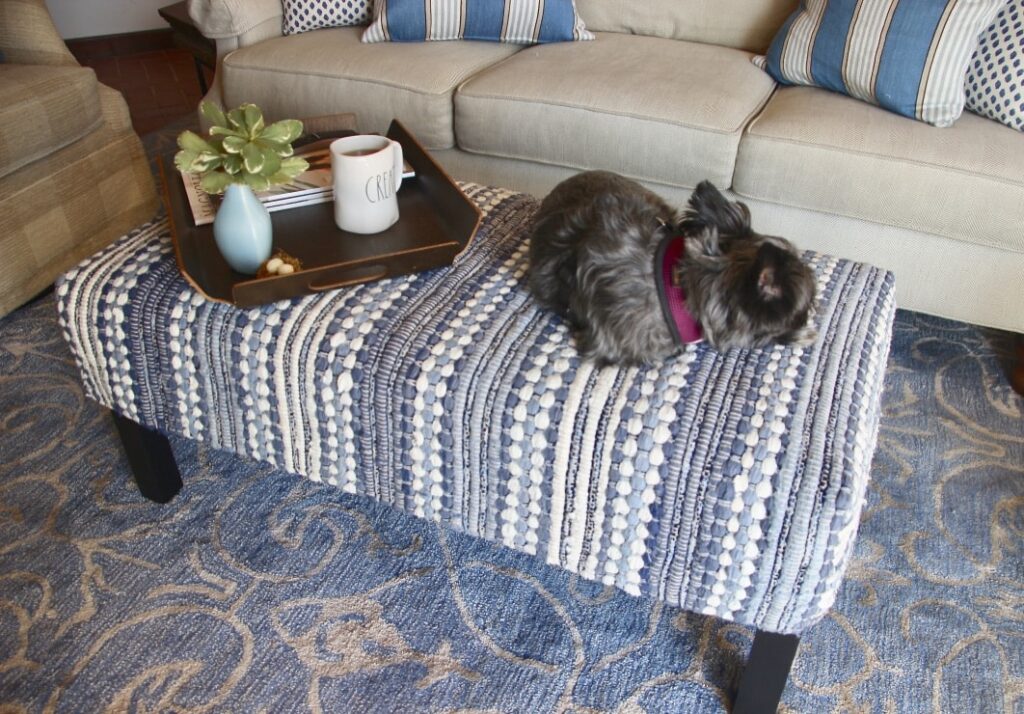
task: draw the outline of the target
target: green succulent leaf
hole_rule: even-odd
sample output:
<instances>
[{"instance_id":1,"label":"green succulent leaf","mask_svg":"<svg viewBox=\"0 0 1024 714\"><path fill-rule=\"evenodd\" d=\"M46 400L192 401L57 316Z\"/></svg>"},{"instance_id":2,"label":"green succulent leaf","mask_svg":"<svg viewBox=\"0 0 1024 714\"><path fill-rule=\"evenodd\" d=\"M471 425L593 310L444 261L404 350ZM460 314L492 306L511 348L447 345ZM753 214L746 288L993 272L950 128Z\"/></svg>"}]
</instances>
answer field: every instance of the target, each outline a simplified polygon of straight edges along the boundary
<instances>
[{"instance_id":1,"label":"green succulent leaf","mask_svg":"<svg viewBox=\"0 0 1024 714\"><path fill-rule=\"evenodd\" d=\"M279 171L277 173L267 177L269 184L273 186L286 184L290 182L294 177Z\"/></svg>"},{"instance_id":2,"label":"green succulent leaf","mask_svg":"<svg viewBox=\"0 0 1024 714\"><path fill-rule=\"evenodd\" d=\"M280 171L281 163L281 159L273 150L261 149L264 161L263 166L259 173L268 179Z\"/></svg>"},{"instance_id":3,"label":"green succulent leaf","mask_svg":"<svg viewBox=\"0 0 1024 714\"><path fill-rule=\"evenodd\" d=\"M271 183L267 177L257 174L244 174L244 182L251 187L255 191L262 191L267 189L270 187Z\"/></svg>"},{"instance_id":4,"label":"green succulent leaf","mask_svg":"<svg viewBox=\"0 0 1024 714\"><path fill-rule=\"evenodd\" d=\"M245 144L242 150L242 156L244 160L244 168L247 173L257 174L262 171L264 164L264 155L262 150L254 144L250 142Z\"/></svg>"},{"instance_id":5,"label":"green succulent leaf","mask_svg":"<svg viewBox=\"0 0 1024 714\"><path fill-rule=\"evenodd\" d=\"M294 156L283 159L281 163L281 171L289 176L289 180L301 173L309 169L309 163L303 158Z\"/></svg>"},{"instance_id":6,"label":"green succulent leaf","mask_svg":"<svg viewBox=\"0 0 1024 714\"><path fill-rule=\"evenodd\" d=\"M200 106L201 113L211 122L211 125L223 127L227 126L227 119L225 114L221 108L212 102L207 101L203 101Z\"/></svg>"},{"instance_id":7,"label":"green succulent leaf","mask_svg":"<svg viewBox=\"0 0 1024 714\"><path fill-rule=\"evenodd\" d=\"M191 131L184 131L177 138L179 149L174 158L176 169L200 175L202 188L210 193L222 193L230 183L244 183L257 191L264 190L275 184L286 183L308 168L306 160L296 157L291 143L302 134L302 122L290 119L267 125L260 107L250 103L243 104L227 112L212 102L203 101L200 107L202 114L210 122L209 136L205 138Z\"/></svg>"},{"instance_id":8,"label":"green succulent leaf","mask_svg":"<svg viewBox=\"0 0 1024 714\"><path fill-rule=\"evenodd\" d=\"M213 194L219 194L223 192L227 186L234 182L233 178L229 175L219 172L211 172L203 176L200 184L202 189L208 193Z\"/></svg>"},{"instance_id":9,"label":"green succulent leaf","mask_svg":"<svg viewBox=\"0 0 1024 714\"><path fill-rule=\"evenodd\" d=\"M175 154L174 159L175 167L182 172L190 172L192 163L193 163L198 155L198 152L187 150L181 150Z\"/></svg>"},{"instance_id":10,"label":"green succulent leaf","mask_svg":"<svg viewBox=\"0 0 1024 714\"><path fill-rule=\"evenodd\" d=\"M223 140L223 148L225 152L232 154L241 154L245 148L249 143L246 138L234 135L229 136L225 136Z\"/></svg>"},{"instance_id":11,"label":"green succulent leaf","mask_svg":"<svg viewBox=\"0 0 1024 714\"><path fill-rule=\"evenodd\" d=\"M212 137L222 136L225 137L237 137L248 140L248 135L241 130L228 127L213 126L209 132Z\"/></svg>"},{"instance_id":12,"label":"green succulent leaf","mask_svg":"<svg viewBox=\"0 0 1024 714\"><path fill-rule=\"evenodd\" d=\"M272 142L279 144L287 144L295 140L302 134L303 126L302 122L297 120L283 120L274 123L264 128L258 138L263 141Z\"/></svg>"},{"instance_id":13,"label":"green succulent leaf","mask_svg":"<svg viewBox=\"0 0 1024 714\"><path fill-rule=\"evenodd\" d=\"M284 184L290 182L297 176L308 169L308 162L304 159L297 157L290 157L282 160L280 168L276 173L269 177L270 183L274 185Z\"/></svg>"},{"instance_id":14,"label":"green succulent leaf","mask_svg":"<svg viewBox=\"0 0 1024 714\"><path fill-rule=\"evenodd\" d=\"M243 112L247 131L250 137L254 138L258 137L264 128L265 124L263 115L260 109L254 104L247 104L243 106Z\"/></svg>"},{"instance_id":15,"label":"green succulent leaf","mask_svg":"<svg viewBox=\"0 0 1024 714\"><path fill-rule=\"evenodd\" d=\"M240 106L226 113L227 122L227 126L239 133L239 135L248 135L246 128L244 110L245 105Z\"/></svg>"},{"instance_id":16,"label":"green succulent leaf","mask_svg":"<svg viewBox=\"0 0 1024 714\"><path fill-rule=\"evenodd\" d=\"M286 143L282 144L274 141L267 141L261 138L254 142L266 150L272 151L281 158L292 156L294 152L294 150L290 143Z\"/></svg>"},{"instance_id":17,"label":"green succulent leaf","mask_svg":"<svg viewBox=\"0 0 1024 714\"><path fill-rule=\"evenodd\" d=\"M201 174L211 170L220 165L221 161L219 154L208 152L197 152L189 150L180 150L175 156L175 165L178 170L187 173L196 173Z\"/></svg>"},{"instance_id":18,"label":"green succulent leaf","mask_svg":"<svg viewBox=\"0 0 1024 714\"><path fill-rule=\"evenodd\" d=\"M236 175L242 172L244 163L241 154L231 154L223 157L223 164L224 168L229 174Z\"/></svg>"},{"instance_id":19,"label":"green succulent leaf","mask_svg":"<svg viewBox=\"0 0 1024 714\"><path fill-rule=\"evenodd\" d=\"M220 154L224 153L223 146L223 138L218 136L211 136L207 141L210 147L212 153Z\"/></svg>"},{"instance_id":20,"label":"green succulent leaf","mask_svg":"<svg viewBox=\"0 0 1024 714\"><path fill-rule=\"evenodd\" d=\"M198 153L203 152L216 152L216 148L211 143L192 131L187 130L178 135L177 144L181 149L191 151Z\"/></svg>"},{"instance_id":21,"label":"green succulent leaf","mask_svg":"<svg viewBox=\"0 0 1024 714\"><path fill-rule=\"evenodd\" d=\"M194 173L203 173L211 171L222 165L222 160L220 156L216 154L206 153L200 153L192 163L189 170Z\"/></svg>"}]
</instances>

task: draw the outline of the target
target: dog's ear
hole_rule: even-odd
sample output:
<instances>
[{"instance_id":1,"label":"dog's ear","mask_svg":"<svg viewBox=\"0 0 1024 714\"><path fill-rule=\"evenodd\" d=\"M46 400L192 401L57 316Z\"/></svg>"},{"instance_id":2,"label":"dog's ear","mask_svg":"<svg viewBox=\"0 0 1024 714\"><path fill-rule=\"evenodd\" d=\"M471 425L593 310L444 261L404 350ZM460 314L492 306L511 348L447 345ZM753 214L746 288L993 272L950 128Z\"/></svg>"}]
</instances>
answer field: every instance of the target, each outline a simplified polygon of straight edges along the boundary
<instances>
[{"instance_id":1,"label":"dog's ear","mask_svg":"<svg viewBox=\"0 0 1024 714\"><path fill-rule=\"evenodd\" d=\"M765 242L758 247L754 265L754 271L756 278L757 295L765 302L772 302L783 299L789 277L787 273L787 261L788 255L785 250L769 242Z\"/></svg>"},{"instance_id":2,"label":"dog's ear","mask_svg":"<svg viewBox=\"0 0 1024 714\"><path fill-rule=\"evenodd\" d=\"M702 181L696 188L690 198L688 216L691 222L707 226L713 225L719 228L720 232L732 235L740 235L750 230L750 212L746 205L740 202L734 202L727 199L710 181Z\"/></svg>"},{"instance_id":3,"label":"dog's ear","mask_svg":"<svg viewBox=\"0 0 1024 714\"><path fill-rule=\"evenodd\" d=\"M708 226L686 238L684 248L688 259L706 265L712 260L723 258L717 227L713 226Z\"/></svg>"},{"instance_id":4,"label":"dog's ear","mask_svg":"<svg viewBox=\"0 0 1024 714\"><path fill-rule=\"evenodd\" d=\"M773 301L782 297L782 288L777 278L775 266L765 265L760 268L757 281L758 293L761 298L766 301Z\"/></svg>"}]
</instances>

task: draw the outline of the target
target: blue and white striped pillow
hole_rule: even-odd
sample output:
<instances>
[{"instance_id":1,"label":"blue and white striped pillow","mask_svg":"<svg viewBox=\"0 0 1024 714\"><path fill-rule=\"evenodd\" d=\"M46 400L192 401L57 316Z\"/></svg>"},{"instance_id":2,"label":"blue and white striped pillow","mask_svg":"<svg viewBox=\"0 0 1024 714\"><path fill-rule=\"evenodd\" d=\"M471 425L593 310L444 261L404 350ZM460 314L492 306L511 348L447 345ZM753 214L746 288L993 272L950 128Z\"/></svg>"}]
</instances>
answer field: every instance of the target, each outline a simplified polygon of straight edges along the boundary
<instances>
[{"instance_id":1,"label":"blue and white striped pillow","mask_svg":"<svg viewBox=\"0 0 1024 714\"><path fill-rule=\"evenodd\" d=\"M406 42L465 39L531 44L594 39L576 10L574 0L376 0L373 21L361 37L363 42L399 41Z\"/></svg>"},{"instance_id":2,"label":"blue and white striped pillow","mask_svg":"<svg viewBox=\"0 0 1024 714\"><path fill-rule=\"evenodd\" d=\"M982 36L978 47L969 65L966 80L966 109L1000 122L1019 131L1024 131L1024 0L1011 0L1002 9Z\"/></svg>"},{"instance_id":3,"label":"blue and white striped pillow","mask_svg":"<svg viewBox=\"0 0 1024 714\"><path fill-rule=\"evenodd\" d=\"M780 83L816 86L836 91L937 126L949 126L962 114L965 100L964 81L968 63L978 43L979 35L991 22L1005 0L802 0L800 8L786 20L760 64Z\"/></svg>"}]
</instances>

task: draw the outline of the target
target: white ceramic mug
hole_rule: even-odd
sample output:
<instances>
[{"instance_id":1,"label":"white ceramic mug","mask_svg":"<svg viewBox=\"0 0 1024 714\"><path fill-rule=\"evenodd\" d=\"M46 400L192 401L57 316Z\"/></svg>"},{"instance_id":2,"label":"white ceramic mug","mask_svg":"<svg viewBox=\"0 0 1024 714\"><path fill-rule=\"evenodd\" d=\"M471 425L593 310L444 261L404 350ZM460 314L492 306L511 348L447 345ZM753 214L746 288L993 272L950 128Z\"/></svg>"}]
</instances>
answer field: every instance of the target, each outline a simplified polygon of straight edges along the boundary
<instances>
[{"instance_id":1,"label":"white ceramic mug","mask_svg":"<svg viewBox=\"0 0 1024 714\"><path fill-rule=\"evenodd\" d=\"M330 145L334 199L334 215L337 226L342 230L362 234L372 234L386 230L399 219L397 192L401 184L404 163L401 145L387 137L375 135L356 135L335 140Z\"/></svg>"}]
</instances>

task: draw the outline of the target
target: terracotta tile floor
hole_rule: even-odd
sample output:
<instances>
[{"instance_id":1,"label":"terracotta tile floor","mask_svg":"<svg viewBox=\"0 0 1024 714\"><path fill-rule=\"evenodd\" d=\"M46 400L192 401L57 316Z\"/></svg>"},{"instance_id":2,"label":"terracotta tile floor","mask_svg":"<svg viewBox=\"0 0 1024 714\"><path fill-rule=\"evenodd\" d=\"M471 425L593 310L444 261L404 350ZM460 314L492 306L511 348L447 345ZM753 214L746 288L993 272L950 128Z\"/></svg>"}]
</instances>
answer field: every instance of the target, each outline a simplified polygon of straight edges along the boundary
<instances>
[{"instance_id":1,"label":"terracotta tile floor","mask_svg":"<svg viewBox=\"0 0 1024 714\"><path fill-rule=\"evenodd\" d=\"M80 59L82 64L93 68L101 82L121 92L128 104L136 132L140 135L153 131L186 114L194 112L202 96L192 56L184 50L164 49L127 55L87 58ZM213 79L211 73L204 68L208 83Z\"/></svg>"}]
</instances>

